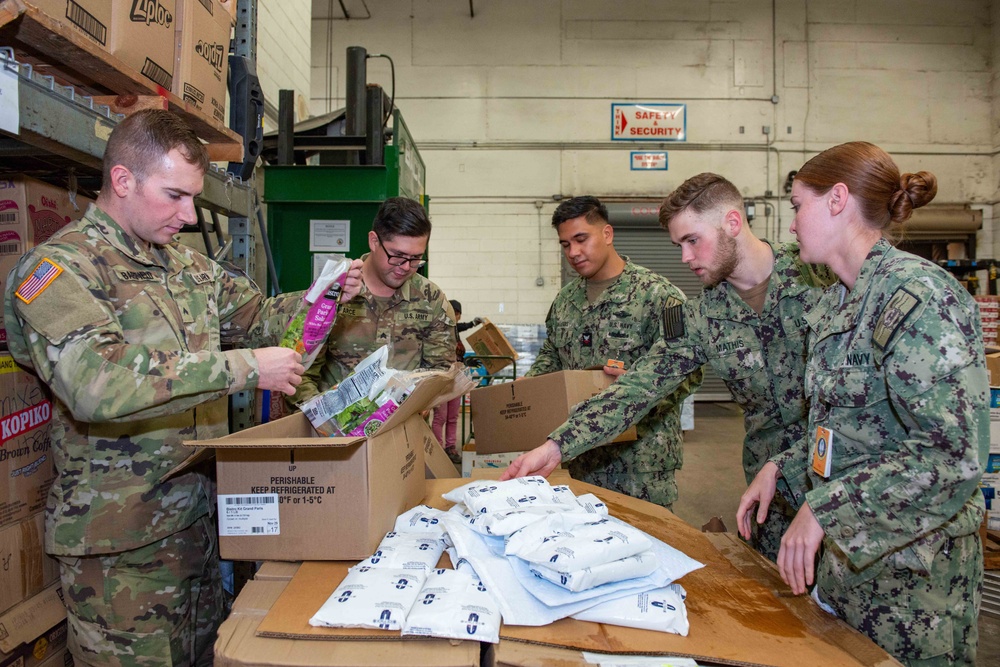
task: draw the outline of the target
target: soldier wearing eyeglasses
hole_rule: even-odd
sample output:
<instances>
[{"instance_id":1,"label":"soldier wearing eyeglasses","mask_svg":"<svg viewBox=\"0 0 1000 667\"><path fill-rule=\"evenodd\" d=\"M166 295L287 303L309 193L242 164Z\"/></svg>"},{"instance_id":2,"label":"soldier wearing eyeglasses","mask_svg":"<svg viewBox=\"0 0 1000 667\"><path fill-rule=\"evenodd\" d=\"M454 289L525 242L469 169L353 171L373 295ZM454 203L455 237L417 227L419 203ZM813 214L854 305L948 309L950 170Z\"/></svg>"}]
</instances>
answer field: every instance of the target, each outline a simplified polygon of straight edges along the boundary
<instances>
[{"instance_id":1,"label":"soldier wearing eyeglasses","mask_svg":"<svg viewBox=\"0 0 1000 667\"><path fill-rule=\"evenodd\" d=\"M338 383L349 374L361 360L383 345L389 345L388 367L401 370L424 368L447 369L455 360L455 315L439 286L416 273L426 262L424 258L431 233L431 224L424 207L412 199L397 197L384 201L375 216L368 240L370 252L363 256L361 293L348 303L340 306L335 325L324 351L306 372L291 401L297 404L312 397Z\"/></svg>"}]
</instances>

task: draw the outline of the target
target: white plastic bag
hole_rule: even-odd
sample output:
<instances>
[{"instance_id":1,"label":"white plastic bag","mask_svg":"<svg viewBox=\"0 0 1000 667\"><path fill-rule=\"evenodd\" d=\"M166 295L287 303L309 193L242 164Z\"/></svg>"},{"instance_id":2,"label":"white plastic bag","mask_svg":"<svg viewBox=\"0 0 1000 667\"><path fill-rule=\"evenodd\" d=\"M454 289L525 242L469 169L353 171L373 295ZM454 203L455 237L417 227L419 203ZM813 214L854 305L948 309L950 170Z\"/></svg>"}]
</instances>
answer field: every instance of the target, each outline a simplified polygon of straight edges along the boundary
<instances>
[{"instance_id":1,"label":"white plastic bag","mask_svg":"<svg viewBox=\"0 0 1000 667\"><path fill-rule=\"evenodd\" d=\"M689 628L685 602L686 591L679 584L671 584L666 587L627 596L602 603L572 615L574 619L677 634L683 636L687 636Z\"/></svg>"},{"instance_id":2,"label":"white plastic bag","mask_svg":"<svg viewBox=\"0 0 1000 667\"><path fill-rule=\"evenodd\" d=\"M509 556L516 556L532 564L538 564L559 572L571 572L581 570L628 557L647 551L651 548L651 542L642 532L624 523L581 512L551 515L522 529L508 538L505 552Z\"/></svg>"},{"instance_id":3,"label":"white plastic bag","mask_svg":"<svg viewBox=\"0 0 1000 667\"><path fill-rule=\"evenodd\" d=\"M438 569L430 573L408 614L402 635L428 636L460 640L467 639L498 644L501 619L499 607L480 580L460 571L448 569Z\"/></svg>"},{"instance_id":4,"label":"white plastic bag","mask_svg":"<svg viewBox=\"0 0 1000 667\"><path fill-rule=\"evenodd\" d=\"M538 564L529 565L530 571L536 576L551 582L573 592L583 591L608 583L644 577L656 570L658 562L653 551L647 551L629 557L575 571L563 573Z\"/></svg>"},{"instance_id":5,"label":"white plastic bag","mask_svg":"<svg viewBox=\"0 0 1000 667\"><path fill-rule=\"evenodd\" d=\"M407 614L418 594L426 577L426 571L374 567L358 565L351 568L343 581L309 621L311 626L342 627L358 627L401 631Z\"/></svg>"},{"instance_id":6,"label":"white plastic bag","mask_svg":"<svg viewBox=\"0 0 1000 667\"><path fill-rule=\"evenodd\" d=\"M426 533L414 533L393 531L386 534L374 553L368 558L362 561L359 565L368 565L374 567L411 570L417 569L427 572L436 568L445 547L444 540Z\"/></svg>"}]
</instances>

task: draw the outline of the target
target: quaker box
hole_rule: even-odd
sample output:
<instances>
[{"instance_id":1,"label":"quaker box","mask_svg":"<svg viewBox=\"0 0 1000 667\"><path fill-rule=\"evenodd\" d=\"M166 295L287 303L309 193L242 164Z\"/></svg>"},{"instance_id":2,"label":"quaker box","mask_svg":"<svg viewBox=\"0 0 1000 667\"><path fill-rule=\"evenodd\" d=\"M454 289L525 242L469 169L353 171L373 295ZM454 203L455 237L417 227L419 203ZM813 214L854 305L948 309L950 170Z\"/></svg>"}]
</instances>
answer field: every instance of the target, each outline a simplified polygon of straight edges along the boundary
<instances>
[{"instance_id":1,"label":"quaker box","mask_svg":"<svg viewBox=\"0 0 1000 667\"><path fill-rule=\"evenodd\" d=\"M68 190L26 177L19 176L12 179L0 179L0 294L6 287L7 276L22 254L46 240L66 224L81 217L92 200L81 195L72 196ZM0 343L6 344L6 331L3 325L3 313L0 311Z\"/></svg>"},{"instance_id":2,"label":"quaker box","mask_svg":"<svg viewBox=\"0 0 1000 667\"><path fill-rule=\"evenodd\" d=\"M214 448L217 463L220 551L222 558L236 560L358 560L369 556L394 523L397 516L420 503L425 493L425 438L430 429L419 413L452 383L449 378L430 377L421 382L393 415L370 437L320 438L302 412L218 439L184 443L189 446Z\"/></svg>"},{"instance_id":3,"label":"quaker box","mask_svg":"<svg viewBox=\"0 0 1000 667\"><path fill-rule=\"evenodd\" d=\"M577 404L599 393L613 382L613 378L599 370L581 370L577 371L561 371L475 389L470 393L472 422L475 434L476 450L479 455L529 450L544 443L550 433L563 423ZM616 443L636 440L636 432L633 426L611 441Z\"/></svg>"},{"instance_id":4,"label":"quaker box","mask_svg":"<svg viewBox=\"0 0 1000 667\"><path fill-rule=\"evenodd\" d=\"M25 519L45 508L47 495L55 476L52 459L50 426L52 406L47 394L36 377L19 367L8 353L0 353L0 526L6 526Z\"/></svg>"},{"instance_id":5,"label":"quaker box","mask_svg":"<svg viewBox=\"0 0 1000 667\"><path fill-rule=\"evenodd\" d=\"M122 0L112 3L112 20L110 52L125 64L138 72L158 86L168 91L172 90L175 68L175 37L177 13L177 0Z\"/></svg>"},{"instance_id":6,"label":"quaker box","mask_svg":"<svg viewBox=\"0 0 1000 667\"><path fill-rule=\"evenodd\" d=\"M228 55L231 29L229 12L216 0L178 0L178 17L175 35L176 67L172 91L186 102L220 123L225 124L226 118L225 107L227 84Z\"/></svg>"},{"instance_id":7,"label":"quaker box","mask_svg":"<svg viewBox=\"0 0 1000 667\"><path fill-rule=\"evenodd\" d=\"M467 335L466 340L476 355L486 356L507 357L512 359L499 358L482 360L484 366L490 375L495 374L509 365L519 356L503 334L492 322L484 318L482 326Z\"/></svg>"},{"instance_id":8,"label":"quaker box","mask_svg":"<svg viewBox=\"0 0 1000 667\"><path fill-rule=\"evenodd\" d=\"M82 32L105 49L109 47L109 36L112 17L112 4L106 0L26 0L31 4L41 9L44 13L76 31Z\"/></svg>"}]
</instances>

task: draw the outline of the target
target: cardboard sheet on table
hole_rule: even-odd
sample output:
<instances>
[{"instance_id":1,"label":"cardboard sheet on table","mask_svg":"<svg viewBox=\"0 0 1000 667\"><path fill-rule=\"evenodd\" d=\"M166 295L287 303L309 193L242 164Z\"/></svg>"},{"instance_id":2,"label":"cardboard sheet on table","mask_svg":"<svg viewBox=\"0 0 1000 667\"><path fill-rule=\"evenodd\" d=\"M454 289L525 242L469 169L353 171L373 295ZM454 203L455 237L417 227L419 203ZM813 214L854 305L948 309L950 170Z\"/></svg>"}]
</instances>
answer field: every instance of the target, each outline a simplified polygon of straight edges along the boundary
<instances>
[{"instance_id":1,"label":"cardboard sheet on table","mask_svg":"<svg viewBox=\"0 0 1000 667\"><path fill-rule=\"evenodd\" d=\"M707 566L684 577L682 583L688 593L687 606L691 629L688 637L565 619L544 627L502 626L499 656L505 642L521 642L542 646L607 653L659 654L684 656L727 664L752 665L836 667L852 666L883 667L899 664L875 644L825 612L806 597L793 597L770 564L730 535L708 537L661 507L573 480L569 482L574 494L594 493L607 502L612 515L666 542ZM300 569L257 630L263 636L321 639L399 639L399 633L372 630L312 628L307 621L339 584L350 563L306 563ZM428 480L426 504L443 510L451 505L439 496L468 480Z\"/></svg>"}]
</instances>

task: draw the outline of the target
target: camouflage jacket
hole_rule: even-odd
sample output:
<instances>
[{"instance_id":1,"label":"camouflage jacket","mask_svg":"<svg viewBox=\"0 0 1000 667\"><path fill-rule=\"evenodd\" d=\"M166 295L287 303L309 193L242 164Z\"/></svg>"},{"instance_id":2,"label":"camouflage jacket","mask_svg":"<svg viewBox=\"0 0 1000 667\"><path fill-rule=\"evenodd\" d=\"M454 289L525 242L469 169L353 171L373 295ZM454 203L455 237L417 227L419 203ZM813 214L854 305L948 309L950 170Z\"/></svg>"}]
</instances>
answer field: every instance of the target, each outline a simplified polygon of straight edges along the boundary
<instances>
[{"instance_id":1,"label":"camouflage jacket","mask_svg":"<svg viewBox=\"0 0 1000 667\"><path fill-rule=\"evenodd\" d=\"M820 288L834 281L831 275L799 262L797 244L773 245L774 266L761 315L757 314L726 281L704 290L701 295L682 304L682 324L670 333L670 339L656 342L649 354L605 391L585 403L580 410L551 436L570 455L601 443L610 431L635 423L663 397L676 390L688 375L708 363L727 385L735 402L743 409L746 434L743 452L744 472L749 483L769 457L792 446L804 438L807 410L802 379L805 367L807 326L803 315L821 294Z\"/></svg>"},{"instance_id":2,"label":"camouflage jacket","mask_svg":"<svg viewBox=\"0 0 1000 667\"><path fill-rule=\"evenodd\" d=\"M577 370L596 366L603 367L610 358L625 361L626 377L660 337L660 316L668 303L681 303L686 297L666 279L626 259L626 266L619 279L609 286L592 305L587 300L585 279L577 278L562 288L551 306L546 320L547 338L526 377L564 370ZM592 439L590 447L562 447L564 459L574 459L584 455L617 460L620 468L637 473L672 470L682 467L683 457L679 410L681 402L700 385L702 374L699 368L692 368L671 391L658 396L651 411L636 424L638 439L633 443L611 445L589 452L591 448L607 442L630 426L614 419L603 422L601 437Z\"/></svg>"},{"instance_id":3,"label":"camouflage jacket","mask_svg":"<svg viewBox=\"0 0 1000 667\"><path fill-rule=\"evenodd\" d=\"M989 390L978 309L969 293L943 269L880 240L869 252L852 291L838 283L827 290L814 311L807 316L811 332L811 353L807 370L807 387L811 400L807 442L775 459L794 491L805 492L805 499L825 531L824 567L844 584L874 577L888 558L895 565L926 571L945 539L974 533L983 519L984 499L978 487L989 449ZM812 458L817 426L832 430L832 469L828 480L812 471Z\"/></svg>"},{"instance_id":4,"label":"camouflage jacket","mask_svg":"<svg viewBox=\"0 0 1000 667\"><path fill-rule=\"evenodd\" d=\"M298 404L335 385L352 372L359 362L383 345L390 344L388 367L400 370L414 370L420 368L446 369L456 360L456 341L454 313L441 288L419 274L415 274L390 296L387 306L380 304L366 285L351 302L339 306L336 321L325 348L307 371L290 402Z\"/></svg>"},{"instance_id":5,"label":"camouflage jacket","mask_svg":"<svg viewBox=\"0 0 1000 667\"><path fill-rule=\"evenodd\" d=\"M83 217L22 257L8 278L4 309L11 353L20 364L33 370L55 395L52 425L53 456L57 477L48 497L45 538L47 552L62 555L86 555L131 550L177 532L212 510L210 480L199 472L182 472L169 478L164 476L191 453L181 440L218 437L228 433L226 401L216 400L236 391L255 388L258 379L257 362L247 348L221 352L222 343L274 344L265 335L279 334L287 318L282 310L294 304L302 294L265 301L250 279L232 276L202 254L181 245L141 247L101 210L92 205ZM26 295L29 304L14 294Z\"/></svg>"}]
</instances>

